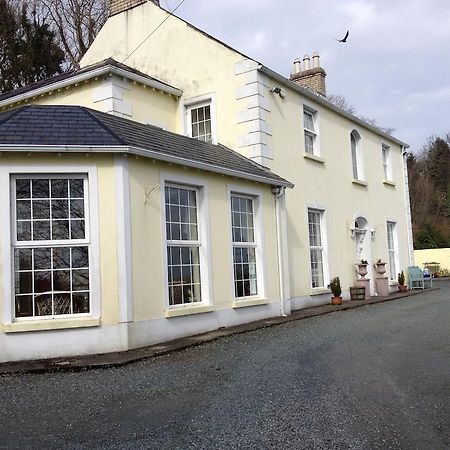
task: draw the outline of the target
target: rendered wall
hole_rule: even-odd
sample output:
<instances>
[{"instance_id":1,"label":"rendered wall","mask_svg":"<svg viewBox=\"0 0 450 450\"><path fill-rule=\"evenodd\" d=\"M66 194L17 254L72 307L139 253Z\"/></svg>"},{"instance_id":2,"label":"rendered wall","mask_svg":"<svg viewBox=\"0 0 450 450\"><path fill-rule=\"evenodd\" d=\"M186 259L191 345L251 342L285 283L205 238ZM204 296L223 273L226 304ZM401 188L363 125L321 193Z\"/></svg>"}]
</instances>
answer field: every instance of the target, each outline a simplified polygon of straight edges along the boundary
<instances>
[{"instance_id":1,"label":"rendered wall","mask_svg":"<svg viewBox=\"0 0 450 450\"><path fill-rule=\"evenodd\" d=\"M213 40L207 38L192 27L176 17L169 18L157 32L144 42L148 35L148 30L152 30L167 17L167 13L150 2L123 13L109 18L80 63L83 67L109 57L122 61L135 49L142 44L124 63L184 91L177 114L177 132L184 134L184 112L183 101L204 94L213 94L217 100L217 119L218 139L220 143L233 148L237 147L236 119L240 109L235 100L239 81L235 76L235 64L243 57L238 53L233 51Z\"/></svg>"},{"instance_id":2,"label":"rendered wall","mask_svg":"<svg viewBox=\"0 0 450 450\"><path fill-rule=\"evenodd\" d=\"M446 270L450 272L450 248L443 248L441 249L434 249L414 250L414 256L416 265L423 269L425 263L440 263L440 270Z\"/></svg>"},{"instance_id":3,"label":"rendered wall","mask_svg":"<svg viewBox=\"0 0 450 450\"><path fill-rule=\"evenodd\" d=\"M97 178L98 198L90 191L89 200L90 209L96 203L98 207L98 217L91 217L91 234L96 220L100 231L98 238L99 257L98 259L100 278L95 280L98 284L100 296L91 300L91 310L95 301L100 312L99 318L44 319L40 318L5 325L4 309L7 302L12 302L12 298L6 298L4 294L4 283L0 287L0 316L2 320L0 327L0 361L41 358L118 350L123 349L122 344L127 342L120 335L121 331L110 326L118 324L118 305L117 237L115 177L113 159L110 155L64 155L60 157L53 155L16 155L4 153L0 159L0 168L7 166L21 167L29 165L39 174L39 167L53 167L54 173L58 173L58 167L69 170L73 167L81 168L93 165ZM10 224L4 220L0 225L0 234L10 233ZM26 326L26 332L17 332L15 326ZM0 202L10 202L6 193L1 197ZM3 255L5 240L0 241L0 250ZM0 268L0 277L3 277L3 264ZM98 275L91 273L91 280ZM73 173L83 173L83 171L77 170Z\"/></svg>"},{"instance_id":4,"label":"rendered wall","mask_svg":"<svg viewBox=\"0 0 450 450\"><path fill-rule=\"evenodd\" d=\"M132 245L133 300L134 321L130 333L130 345L135 346L162 341L257 319L277 315L279 311L279 287L274 197L269 186L216 175L206 172L183 168L140 158L129 160ZM182 317L168 317L164 289L167 280L163 261L166 248L163 239L165 223L162 215L163 195L161 190L162 176L183 181L185 179L204 185L207 190L207 198L208 220L202 220L199 225L208 229L210 260L200 269L204 272L210 268L210 294L205 300L210 302L210 311L198 314L190 306ZM262 245L265 276L265 296L243 308L236 307L234 299L231 235L231 219L229 211L229 186L239 189L252 189L261 193L261 206L263 230Z\"/></svg>"}]
</instances>

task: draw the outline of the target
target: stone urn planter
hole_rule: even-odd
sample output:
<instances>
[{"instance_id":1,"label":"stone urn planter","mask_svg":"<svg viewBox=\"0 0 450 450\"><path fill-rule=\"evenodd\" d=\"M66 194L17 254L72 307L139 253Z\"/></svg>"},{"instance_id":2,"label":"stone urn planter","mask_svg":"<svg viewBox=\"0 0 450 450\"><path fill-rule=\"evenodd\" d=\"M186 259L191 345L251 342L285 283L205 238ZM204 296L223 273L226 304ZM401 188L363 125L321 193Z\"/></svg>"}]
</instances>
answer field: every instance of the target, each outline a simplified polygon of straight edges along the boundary
<instances>
[{"instance_id":1,"label":"stone urn planter","mask_svg":"<svg viewBox=\"0 0 450 450\"><path fill-rule=\"evenodd\" d=\"M378 275L379 276L383 276L386 272L386 263L381 261L382 260L378 260L374 265L376 271Z\"/></svg>"},{"instance_id":2,"label":"stone urn planter","mask_svg":"<svg viewBox=\"0 0 450 450\"><path fill-rule=\"evenodd\" d=\"M368 268L368 262L364 260L361 260L357 265L357 271L358 273L361 277L361 279L365 279L366 274L367 276L368 271L367 266Z\"/></svg>"}]
</instances>

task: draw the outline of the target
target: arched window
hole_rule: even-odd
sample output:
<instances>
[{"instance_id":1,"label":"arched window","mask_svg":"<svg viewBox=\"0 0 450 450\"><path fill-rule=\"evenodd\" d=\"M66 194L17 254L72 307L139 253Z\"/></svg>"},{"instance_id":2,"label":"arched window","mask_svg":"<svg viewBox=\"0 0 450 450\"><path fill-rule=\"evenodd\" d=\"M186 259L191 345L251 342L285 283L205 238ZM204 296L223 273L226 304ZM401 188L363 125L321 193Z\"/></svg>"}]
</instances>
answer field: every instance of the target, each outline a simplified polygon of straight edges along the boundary
<instances>
[{"instance_id":1,"label":"arched window","mask_svg":"<svg viewBox=\"0 0 450 450\"><path fill-rule=\"evenodd\" d=\"M353 174L353 179L358 180L363 180L363 176L362 157L361 153L360 144L361 137L359 133L355 130L353 130L350 135L351 147L352 166Z\"/></svg>"}]
</instances>

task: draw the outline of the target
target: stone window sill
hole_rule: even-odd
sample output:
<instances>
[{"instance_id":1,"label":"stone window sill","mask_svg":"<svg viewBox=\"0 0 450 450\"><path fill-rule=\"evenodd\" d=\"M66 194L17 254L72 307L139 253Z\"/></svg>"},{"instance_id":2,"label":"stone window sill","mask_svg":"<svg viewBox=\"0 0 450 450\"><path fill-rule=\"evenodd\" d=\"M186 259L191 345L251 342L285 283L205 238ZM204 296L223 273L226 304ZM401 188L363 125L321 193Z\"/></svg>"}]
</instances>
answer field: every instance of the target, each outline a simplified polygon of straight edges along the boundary
<instances>
[{"instance_id":1,"label":"stone window sill","mask_svg":"<svg viewBox=\"0 0 450 450\"><path fill-rule=\"evenodd\" d=\"M3 331L6 333L30 332L41 331L49 331L58 330L79 328L96 327L100 326L100 318L88 317L84 318L52 319L47 319L19 321L3 325Z\"/></svg>"},{"instance_id":2,"label":"stone window sill","mask_svg":"<svg viewBox=\"0 0 450 450\"><path fill-rule=\"evenodd\" d=\"M322 157L315 155L307 153L304 153L303 156L304 158L318 163L325 164L325 159Z\"/></svg>"},{"instance_id":3,"label":"stone window sill","mask_svg":"<svg viewBox=\"0 0 450 450\"><path fill-rule=\"evenodd\" d=\"M392 181L388 180L383 180L383 184L388 186L395 187L396 185L396 183Z\"/></svg>"},{"instance_id":4,"label":"stone window sill","mask_svg":"<svg viewBox=\"0 0 450 450\"><path fill-rule=\"evenodd\" d=\"M199 306L188 306L171 309L165 311L165 317L168 318L178 317L183 316L196 314L207 313L214 311L214 308L210 305L201 305Z\"/></svg>"},{"instance_id":5,"label":"stone window sill","mask_svg":"<svg viewBox=\"0 0 450 450\"><path fill-rule=\"evenodd\" d=\"M368 185L368 183L366 181L355 179L353 179L352 182L353 184L365 187L369 186Z\"/></svg>"},{"instance_id":6,"label":"stone window sill","mask_svg":"<svg viewBox=\"0 0 450 450\"><path fill-rule=\"evenodd\" d=\"M233 302L233 306L232 306L234 309L253 306L264 305L268 304L269 300L267 299L255 298L254 299L250 298L244 298L240 300L234 300Z\"/></svg>"}]
</instances>

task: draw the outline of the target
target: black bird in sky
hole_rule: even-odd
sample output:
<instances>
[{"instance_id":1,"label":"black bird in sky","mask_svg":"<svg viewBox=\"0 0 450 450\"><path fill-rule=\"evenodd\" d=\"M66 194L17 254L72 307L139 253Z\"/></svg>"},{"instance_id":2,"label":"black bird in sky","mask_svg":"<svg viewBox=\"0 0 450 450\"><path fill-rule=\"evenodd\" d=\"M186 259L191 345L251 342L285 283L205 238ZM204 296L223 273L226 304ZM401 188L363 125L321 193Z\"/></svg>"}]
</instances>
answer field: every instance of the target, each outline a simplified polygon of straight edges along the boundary
<instances>
[{"instance_id":1,"label":"black bird in sky","mask_svg":"<svg viewBox=\"0 0 450 450\"><path fill-rule=\"evenodd\" d=\"M339 42L344 43L348 42L347 41L347 39L349 35L349 32L348 29L343 39L337 40L339 39L335 39Z\"/></svg>"}]
</instances>

